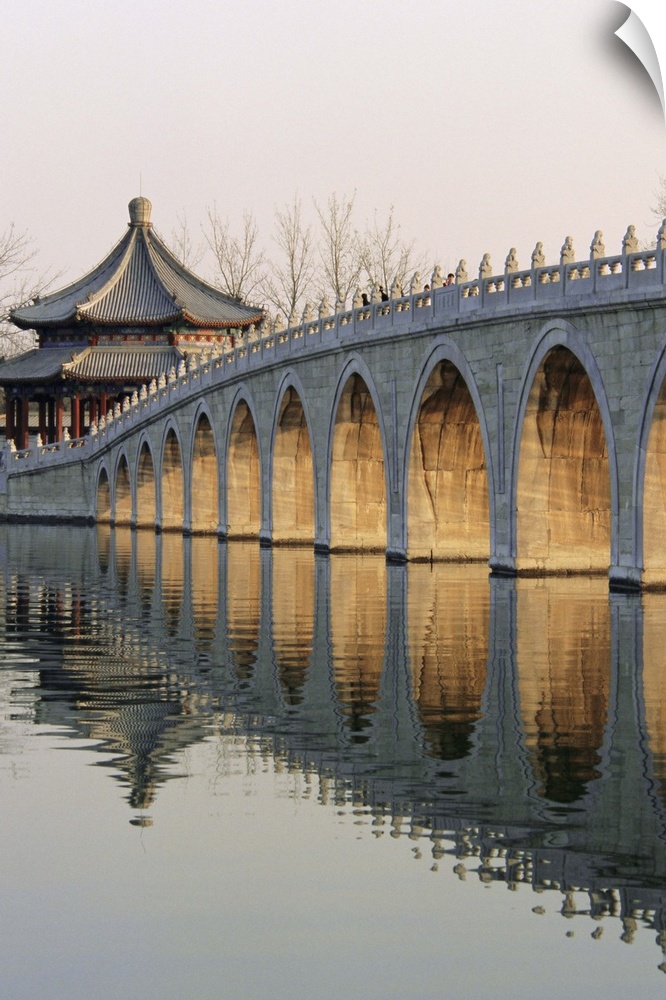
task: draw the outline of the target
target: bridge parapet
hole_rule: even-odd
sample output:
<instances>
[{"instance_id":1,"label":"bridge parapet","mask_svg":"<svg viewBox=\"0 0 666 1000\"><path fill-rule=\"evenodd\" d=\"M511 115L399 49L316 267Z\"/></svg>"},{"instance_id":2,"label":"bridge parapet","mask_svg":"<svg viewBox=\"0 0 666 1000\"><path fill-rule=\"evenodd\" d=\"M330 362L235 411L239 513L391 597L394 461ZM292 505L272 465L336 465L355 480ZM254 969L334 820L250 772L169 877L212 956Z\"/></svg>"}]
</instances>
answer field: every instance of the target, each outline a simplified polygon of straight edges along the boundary
<instances>
[{"instance_id":1,"label":"bridge parapet","mask_svg":"<svg viewBox=\"0 0 666 1000\"><path fill-rule=\"evenodd\" d=\"M479 278L456 286L460 295L459 311L464 313L468 309L492 309L504 305L518 306L550 303L554 299L565 299L572 296L609 294L617 291L642 292L664 285L664 251L652 249L644 251L576 262L545 266Z\"/></svg>"}]
</instances>

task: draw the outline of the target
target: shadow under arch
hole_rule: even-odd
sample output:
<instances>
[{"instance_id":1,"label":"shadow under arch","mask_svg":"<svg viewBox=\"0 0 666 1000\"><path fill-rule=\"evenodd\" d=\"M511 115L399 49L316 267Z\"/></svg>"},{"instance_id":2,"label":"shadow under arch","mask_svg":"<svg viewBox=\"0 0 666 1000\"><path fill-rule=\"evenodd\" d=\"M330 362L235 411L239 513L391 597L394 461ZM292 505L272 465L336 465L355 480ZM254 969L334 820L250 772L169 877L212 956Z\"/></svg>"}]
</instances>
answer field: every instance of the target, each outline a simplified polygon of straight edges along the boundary
<instances>
[{"instance_id":1,"label":"shadow under arch","mask_svg":"<svg viewBox=\"0 0 666 1000\"><path fill-rule=\"evenodd\" d=\"M387 472L389 468L385 423L376 387L368 366L360 357L353 355L342 370L335 393L329 426L328 441L327 482L329 545L330 551L386 551L388 539Z\"/></svg>"},{"instance_id":2,"label":"shadow under arch","mask_svg":"<svg viewBox=\"0 0 666 1000\"><path fill-rule=\"evenodd\" d=\"M276 544L313 544L315 536L315 512L316 496L311 425L304 400L304 393L301 383L293 373L288 373L283 380L278 391L269 458L271 539Z\"/></svg>"},{"instance_id":3,"label":"shadow under arch","mask_svg":"<svg viewBox=\"0 0 666 1000\"><path fill-rule=\"evenodd\" d=\"M510 480L510 548L517 572L531 574L582 572L606 573L617 563L619 514L617 457L609 407L599 369L586 343L571 324L560 321L546 329L536 343L521 387L512 446Z\"/></svg>"},{"instance_id":4,"label":"shadow under arch","mask_svg":"<svg viewBox=\"0 0 666 1000\"><path fill-rule=\"evenodd\" d=\"M97 523L109 524L111 521L111 495L109 474L105 465L101 464L98 470L96 489L95 519Z\"/></svg>"},{"instance_id":5,"label":"shadow under arch","mask_svg":"<svg viewBox=\"0 0 666 1000\"><path fill-rule=\"evenodd\" d=\"M642 571L642 582L644 586L666 588L666 505L664 501L666 494L666 344L664 344L655 361L648 382L648 387L639 425L633 485L633 565ZM646 549L644 541L647 536L651 544Z\"/></svg>"},{"instance_id":6,"label":"shadow under arch","mask_svg":"<svg viewBox=\"0 0 666 1000\"><path fill-rule=\"evenodd\" d=\"M181 444L175 427L170 422L165 431L161 454L160 501L161 509L160 524L163 531L182 531L184 520L184 476Z\"/></svg>"},{"instance_id":7,"label":"shadow under arch","mask_svg":"<svg viewBox=\"0 0 666 1000\"><path fill-rule=\"evenodd\" d=\"M138 454L136 469L136 517L135 522L137 528L154 528L156 520L156 486L154 462L152 452L148 440L144 438L141 443Z\"/></svg>"},{"instance_id":8,"label":"shadow under arch","mask_svg":"<svg viewBox=\"0 0 666 1000\"><path fill-rule=\"evenodd\" d=\"M191 532L198 534L215 534L219 529L219 473L218 458L213 421L206 409L201 408L195 416L192 441L190 474L191 482Z\"/></svg>"},{"instance_id":9,"label":"shadow under arch","mask_svg":"<svg viewBox=\"0 0 666 1000\"><path fill-rule=\"evenodd\" d=\"M259 538L261 524L261 456L257 428L256 412L251 397L244 388L240 388L231 406L226 448L226 536L231 539Z\"/></svg>"},{"instance_id":10,"label":"shadow under arch","mask_svg":"<svg viewBox=\"0 0 666 1000\"><path fill-rule=\"evenodd\" d=\"M132 516L132 496L129 464L125 452L121 451L117 460L114 477L114 508L113 521L115 525L126 526L131 524Z\"/></svg>"},{"instance_id":11,"label":"shadow under arch","mask_svg":"<svg viewBox=\"0 0 666 1000\"><path fill-rule=\"evenodd\" d=\"M482 401L468 362L457 346L448 341L438 343L423 362L412 400L405 443L405 460L403 466L403 543L409 560L487 561L495 548L495 506L490 440Z\"/></svg>"}]
</instances>

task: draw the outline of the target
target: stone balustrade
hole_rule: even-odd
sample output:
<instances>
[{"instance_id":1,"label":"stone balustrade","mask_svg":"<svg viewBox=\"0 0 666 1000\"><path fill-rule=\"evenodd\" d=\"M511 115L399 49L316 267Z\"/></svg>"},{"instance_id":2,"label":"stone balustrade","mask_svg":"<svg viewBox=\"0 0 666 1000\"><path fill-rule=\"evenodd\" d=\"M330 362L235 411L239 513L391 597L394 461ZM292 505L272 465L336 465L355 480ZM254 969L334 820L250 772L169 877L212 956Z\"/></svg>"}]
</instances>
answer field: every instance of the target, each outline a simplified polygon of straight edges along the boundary
<instances>
[{"instance_id":1,"label":"stone balustrade","mask_svg":"<svg viewBox=\"0 0 666 1000\"><path fill-rule=\"evenodd\" d=\"M568 261L565 242L559 264L534 266L518 271L513 248L501 274L491 275L489 255L484 255L477 279L459 280L466 275L466 261L459 262L456 284L442 286L435 276L441 274L441 268L434 269L433 287L325 315L327 309L320 309L318 316L306 309L302 321L285 329L278 321L263 330L253 328L229 343L204 352L198 357L192 354L155 383L126 398L96 424L92 425L86 437L44 445L38 437L32 447L17 450L11 441L0 452L0 493L6 476L20 464L21 472L51 464L83 461L166 408L174 408L194 391L202 392L251 368L271 364L291 353L306 350L330 351L341 340L350 348L355 340L373 334L408 335L416 330L437 329L459 322L474 321L514 312L565 309L567 302L577 307L584 303L640 300L666 285L666 221L655 248L626 252L636 242L626 234L623 254L597 257L601 233L596 234L588 260ZM533 264L542 258L539 243L532 256Z\"/></svg>"}]
</instances>

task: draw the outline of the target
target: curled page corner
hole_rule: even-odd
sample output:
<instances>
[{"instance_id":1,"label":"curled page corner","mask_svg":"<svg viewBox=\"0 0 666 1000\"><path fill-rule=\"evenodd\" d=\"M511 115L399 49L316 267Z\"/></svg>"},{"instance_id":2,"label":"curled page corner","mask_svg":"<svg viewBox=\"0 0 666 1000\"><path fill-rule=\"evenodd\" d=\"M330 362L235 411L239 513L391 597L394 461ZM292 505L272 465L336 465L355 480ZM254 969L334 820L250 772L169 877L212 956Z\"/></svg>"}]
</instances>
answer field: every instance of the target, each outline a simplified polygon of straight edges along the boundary
<instances>
[{"instance_id":1,"label":"curled page corner","mask_svg":"<svg viewBox=\"0 0 666 1000\"><path fill-rule=\"evenodd\" d=\"M662 110L666 115L663 83L658 50L666 57L666 46L662 28L663 14L652 0L632 0L632 8L627 19L615 33L637 56L649 75L660 99Z\"/></svg>"}]
</instances>

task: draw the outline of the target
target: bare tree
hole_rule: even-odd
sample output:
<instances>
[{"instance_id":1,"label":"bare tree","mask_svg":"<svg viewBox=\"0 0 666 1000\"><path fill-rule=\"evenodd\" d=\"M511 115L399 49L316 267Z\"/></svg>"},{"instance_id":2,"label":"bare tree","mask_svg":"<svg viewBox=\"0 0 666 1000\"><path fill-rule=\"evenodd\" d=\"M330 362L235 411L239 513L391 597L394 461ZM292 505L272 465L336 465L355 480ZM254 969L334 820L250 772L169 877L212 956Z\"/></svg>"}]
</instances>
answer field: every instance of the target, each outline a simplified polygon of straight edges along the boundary
<instances>
[{"instance_id":1,"label":"bare tree","mask_svg":"<svg viewBox=\"0 0 666 1000\"><path fill-rule=\"evenodd\" d=\"M325 208L314 202L321 226L321 233L318 247L321 269L317 279L320 295L331 293L336 304L345 304L358 284L363 266L361 251L361 239L352 222L352 217L356 192L350 198L345 195L340 197L335 193L329 196Z\"/></svg>"},{"instance_id":2,"label":"bare tree","mask_svg":"<svg viewBox=\"0 0 666 1000\"><path fill-rule=\"evenodd\" d=\"M214 282L224 293L239 300L250 301L263 297L266 272L265 255L258 245L258 230L252 214L247 211L243 213L243 225L240 238L231 234L229 220L220 218L215 203L212 208L207 209L208 223L203 234L214 258L216 270Z\"/></svg>"},{"instance_id":3,"label":"bare tree","mask_svg":"<svg viewBox=\"0 0 666 1000\"><path fill-rule=\"evenodd\" d=\"M0 355L7 357L22 353L34 346L34 334L30 331L20 330L11 323L9 311L28 302L43 292L55 278L44 275L38 275L33 266L37 251L29 234L17 230L14 223L10 223L0 235Z\"/></svg>"},{"instance_id":4,"label":"bare tree","mask_svg":"<svg viewBox=\"0 0 666 1000\"><path fill-rule=\"evenodd\" d=\"M308 296L314 294L315 262L315 246L311 227L304 224L302 217L302 203L296 194L292 204L285 205L283 209L276 209L274 239L280 253L277 261L270 262L265 285L266 298L277 311L283 313L289 321L294 322L299 318Z\"/></svg>"},{"instance_id":5,"label":"bare tree","mask_svg":"<svg viewBox=\"0 0 666 1000\"><path fill-rule=\"evenodd\" d=\"M375 212L373 225L366 228L361 249L361 264L370 285L379 285L388 293L396 280L402 287L413 272L424 269L426 259L425 254L417 252L415 241L405 242L402 237L400 224L396 223L394 216L394 207L391 205L387 220L381 225Z\"/></svg>"},{"instance_id":6,"label":"bare tree","mask_svg":"<svg viewBox=\"0 0 666 1000\"><path fill-rule=\"evenodd\" d=\"M658 188L653 193L655 202L650 209L656 221L656 224L660 224L666 216L666 175L660 175Z\"/></svg>"},{"instance_id":7,"label":"bare tree","mask_svg":"<svg viewBox=\"0 0 666 1000\"><path fill-rule=\"evenodd\" d=\"M650 212L652 216L652 222L648 224L652 230L660 227L666 217L666 173L659 176L659 183L657 187L653 192L654 201L650 208ZM654 235L640 238L638 242L638 248L643 251L654 249L657 241Z\"/></svg>"},{"instance_id":8,"label":"bare tree","mask_svg":"<svg viewBox=\"0 0 666 1000\"><path fill-rule=\"evenodd\" d=\"M194 245L186 216L178 214L177 219L177 226L172 230L170 247L174 255L184 267L194 270L203 258L205 247L200 243Z\"/></svg>"}]
</instances>

